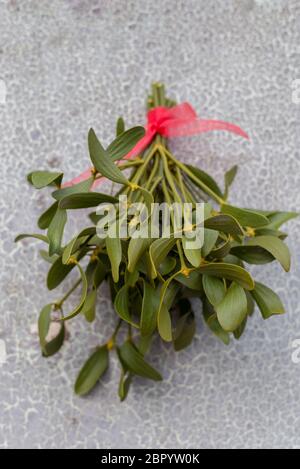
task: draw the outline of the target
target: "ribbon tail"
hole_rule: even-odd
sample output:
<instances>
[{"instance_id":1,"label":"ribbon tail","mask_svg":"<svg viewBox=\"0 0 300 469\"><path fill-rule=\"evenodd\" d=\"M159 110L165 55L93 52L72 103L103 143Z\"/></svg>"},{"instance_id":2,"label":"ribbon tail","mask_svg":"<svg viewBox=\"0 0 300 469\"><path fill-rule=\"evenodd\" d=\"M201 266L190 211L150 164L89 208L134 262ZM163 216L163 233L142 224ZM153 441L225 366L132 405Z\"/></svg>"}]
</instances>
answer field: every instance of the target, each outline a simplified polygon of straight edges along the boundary
<instances>
[{"instance_id":1,"label":"ribbon tail","mask_svg":"<svg viewBox=\"0 0 300 469\"><path fill-rule=\"evenodd\" d=\"M216 120L210 120L194 119L192 120L180 120L171 122L165 127L163 131L164 135L169 137L190 136L207 132L215 130L224 130L233 133L242 137L249 140L249 135L238 126L234 124L222 121Z\"/></svg>"}]
</instances>

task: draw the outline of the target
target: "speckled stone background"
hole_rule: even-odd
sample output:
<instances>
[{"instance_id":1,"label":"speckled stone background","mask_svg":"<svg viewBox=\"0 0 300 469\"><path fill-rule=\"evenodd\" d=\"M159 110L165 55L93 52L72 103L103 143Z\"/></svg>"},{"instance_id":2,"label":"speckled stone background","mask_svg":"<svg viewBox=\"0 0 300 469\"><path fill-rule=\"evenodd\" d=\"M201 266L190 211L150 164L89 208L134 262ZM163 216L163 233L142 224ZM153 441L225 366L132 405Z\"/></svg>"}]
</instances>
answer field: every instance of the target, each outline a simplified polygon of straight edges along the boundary
<instances>
[{"instance_id":1,"label":"speckled stone background","mask_svg":"<svg viewBox=\"0 0 300 469\"><path fill-rule=\"evenodd\" d=\"M115 319L105 289L99 299L97 322L91 327L80 317L69 324L69 338L58 355L48 360L41 358L35 324L40 308L61 293L49 294L45 286L46 264L38 257L38 242L29 240L15 246L12 241L17 232L31 231L37 215L48 205L48 191L35 191L27 185L24 175L34 168L62 169L71 177L88 165L86 135L91 125L107 144L113 136L116 117L123 115L128 125L144 122L144 95L152 80L164 80L171 95L191 102L202 117L223 119L237 123L251 134L250 143L222 132L173 141L172 146L176 153L210 171L222 183L222 173L235 162L241 166L231 200L243 206L300 210L299 104L292 102L292 82L299 77L300 0L158 0L154 1L54 0L1 0L0 5L0 175L1 259L0 294L0 448L7 448L243 448L300 448L300 365L291 360L296 342L300 337L299 219L290 223L288 243L293 253L293 267L288 275L276 264L251 269L258 279L264 281L283 296L288 315L263 322L258 312L251 320L244 338L226 348L205 329L197 303L198 333L193 345L178 355L168 346L155 347L153 362L166 377L161 385L136 379L128 400L121 405L117 399L118 366L114 359L104 381L88 398L80 399L73 395L72 386L78 370L93 348L112 331ZM68 228L69 235L82 218L79 214Z\"/></svg>"}]
</instances>

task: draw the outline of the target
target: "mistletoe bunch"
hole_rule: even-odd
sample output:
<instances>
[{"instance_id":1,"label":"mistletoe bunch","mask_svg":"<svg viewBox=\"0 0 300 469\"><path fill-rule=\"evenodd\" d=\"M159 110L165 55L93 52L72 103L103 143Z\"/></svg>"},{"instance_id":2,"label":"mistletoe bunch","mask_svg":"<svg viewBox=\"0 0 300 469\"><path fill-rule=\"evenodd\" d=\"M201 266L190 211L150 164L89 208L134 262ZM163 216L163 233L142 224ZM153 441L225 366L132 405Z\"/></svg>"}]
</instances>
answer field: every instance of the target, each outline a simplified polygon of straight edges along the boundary
<instances>
[{"instance_id":1,"label":"mistletoe bunch","mask_svg":"<svg viewBox=\"0 0 300 469\"><path fill-rule=\"evenodd\" d=\"M163 341L171 342L176 352L187 347L195 335L197 317L201 312L209 329L225 344L229 344L231 338L240 339L256 303L264 319L285 312L281 300L269 287L254 280L246 268L245 264L265 264L277 260L286 272L290 267L290 253L284 241L287 235L280 229L282 224L297 215L293 212L267 211L239 208L228 203L228 193L237 171L236 165L225 174L225 187L223 191L213 178L201 169L178 160L169 149L165 138L157 134L147 148L134 158L124 159L145 134L143 126L125 130L123 119L118 119L115 139L105 150L91 128L88 137L89 153L93 165L88 178L70 186L62 185L63 173L36 171L28 174L28 181L37 189L54 186L51 205L38 219L38 227L47 234L21 234L15 240L30 236L43 241L48 248L39 252L50 265L47 280L47 289L52 290L59 286L72 271L77 270L79 275L72 288L60 299L44 307L40 313L38 324L41 349L45 358L55 354L63 344L65 336L65 322L81 314L89 323L95 319L98 289L104 281L108 283L116 315L116 326L113 334L92 353L79 373L75 385L75 392L80 395L87 394L96 384L109 366L109 355L115 349L120 365L119 397L122 401L126 398L132 378L136 375L158 381L162 379L161 374L150 365L148 356L153 336L158 333ZM175 217L171 215L171 233L170 237L141 238L130 236L98 237L96 227L104 215L96 214L96 207L109 203L116 206L116 224L124 223L130 226L137 221L135 214L127 212L125 220L117 205L119 195L127 195L127 206L141 202L150 208L152 203L190 204L193 212L198 203L204 203L204 243L200 249L189 248L187 229L180 238L176 237ZM62 244L65 224L72 211L90 208L89 225L78 233L66 244ZM160 107L171 108L177 104L165 96L163 84L154 84L148 100L148 109ZM101 193L93 189L102 176L120 185L116 196ZM79 286L81 290L80 300L72 311L65 312L65 302ZM190 300L193 296L200 298L203 306L202 311L194 313ZM53 321L60 325L55 336L48 334ZM150 224L151 215L139 223ZM158 229L163 230L160 222Z\"/></svg>"}]
</instances>

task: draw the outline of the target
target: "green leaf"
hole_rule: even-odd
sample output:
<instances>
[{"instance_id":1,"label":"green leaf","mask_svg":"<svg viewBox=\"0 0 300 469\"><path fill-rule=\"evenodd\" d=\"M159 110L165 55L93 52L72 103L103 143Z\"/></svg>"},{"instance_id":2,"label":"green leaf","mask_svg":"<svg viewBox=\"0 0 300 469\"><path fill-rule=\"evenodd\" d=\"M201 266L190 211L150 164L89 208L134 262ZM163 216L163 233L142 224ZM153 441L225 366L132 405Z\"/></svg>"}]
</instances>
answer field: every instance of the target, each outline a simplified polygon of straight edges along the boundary
<instances>
[{"instance_id":1,"label":"green leaf","mask_svg":"<svg viewBox=\"0 0 300 469\"><path fill-rule=\"evenodd\" d=\"M203 302L203 314L206 324L213 334L221 340L225 345L229 345L230 341L230 337L229 333L223 330L218 320L217 315L214 309L207 299L206 298Z\"/></svg>"},{"instance_id":2,"label":"green leaf","mask_svg":"<svg viewBox=\"0 0 300 469\"><path fill-rule=\"evenodd\" d=\"M112 272L113 279L116 284L119 280L119 268L121 263L122 257L122 248L121 241L119 237L113 238L108 236L105 238L105 242L108 256L110 260ZM118 237L118 232L117 235Z\"/></svg>"},{"instance_id":3,"label":"green leaf","mask_svg":"<svg viewBox=\"0 0 300 469\"><path fill-rule=\"evenodd\" d=\"M126 398L128 394L130 387L130 386L132 379L132 374L130 373L125 374L122 370L121 374L118 391L118 394L121 402L123 402Z\"/></svg>"},{"instance_id":4,"label":"green leaf","mask_svg":"<svg viewBox=\"0 0 300 469\"><path fill-rule=\"evenodd\" d=\"M234 181L235 178L238 170L238 166L236 165L235 165L225 173L225 178L224 176L225 182L225 190L224 195L225 199L227 199L230 186L231 186Z\"/></svg>"},{"instance_id":5,"label":"green leaf","mask_svg":"<svg viewBox=\"0 0 300 469\"><path fill-rule=\"evenodd\" d=\"M243 262L237 257L232 254L227 254L222 261L222 262L237 265L243 267Z\"/></svg>"},{"instance_id":6,"label":"green leaf","mask_svg":"<svg viewBox=\"0 0 300 469\"><path fill-rule=\"evenodd\" d=\"M106 275L108 271L107 266L99 259L98 259L96 268L95 268L93 281L94 283L94 287L97 289L104 280Z\"/></svg>"},{"instance_id":7,"label":"green leaf","mask_svg":"<svg viewBox=\"0 0 300 469\"><path fill-rule=\"evenodd\" d=\"M116 165L100 143L93 129L90 129L88 136L88 142L90 157L94 166L99 173L110 180L120 184L131 185L127 178L123 175L121 171Z\"/></svg>"},{"instance_id":8,"label":"green leaf","mask_svg":"<svg viewBox=\"0 0 300 469\"><path fill-rule=\"evenodd\" d=\"M78 267L80 274L82 282L82 291L80 300L76 307L66 316L63 319L64 321L72 319L80 313L84 305L86 299L88 287L87 280L84 272L82 268L78 262L76 265Z\"/></svg>"},{"instance_id":9,"label":"green leaf","mask_svg":"<svg viewBox=\"0 0 300 469\"><path fill-rule=\"evenodd\" d=\"M243 235L243 229L235 218L230 215L225 214L221 214L209 218L204 221L204 227L208 229L220 231L226 233L233 235Z\"/></svg>"},{"instance_id":10,"label":"green leaf","mask_svg":"<svg viewBox=\"0 0 300 469\"><path fill-rule=\"evenodd\" d=\"M191 165L185 165L193 174L216 194L220 197L222 198L223 194L221 190L215 180L208 174L202 170ZM195 181L193 180L192 179L193 184L197 185ZM202 188L201 184L197 186L200 187L201 190Z\"/></svg>"},{"instance_id":11,"label":"green leaf","mask_svg":"<svg viewBox=\"0 0 300 469\"><path fill-rule=\"evenodd\" d=\"M259 213L245 209L241 209L224 203L221 207L221 211L225 214L233 216L242 226L257 227L268 225L269 221L268 221L267 217Z\"/></svg>"},{"instance_id":12,"label":"green leaf","mask_svg":"<svg viewBox=\"0 0 300 469\"><path fill-rule=\"evenodd\" d=\"M124 132L125 130L125 123L122 117L119 117L117 121L116 128L116 136L118 136Z\"/></svg>"},{"instance_id":13,"label":"green leaf","mask_svg":"<svg viewBox=\"0 0 300 469\"><path fill-rule=\"evenodd\" d=\"M84 229L67 244L63 251L62 256L62 260L63 264L67 264L69 262L70 258L75 251L79 248L82 243L86 241L89 237L95 235L96 233L96 228L94 227L90 227L85 229Z\"/></svg>"},{"instance_id":14,"label":"green leaf","mask_svg":"<svg viewBox=\"0 0 300 469\"><path fill-rule=\"evenodd\" d=\"M192 249L187 245L192 242L191 241L190 239L185 236L183 236L181 241L182 243L183 250L186 258L190 263L192 266L197 267L200 265L202 259L201 254L201 248Z\"/></svg>"},{"instance_id":15,"label":"green leaf","mask_svg":"<svg viewBox=\"0 0 300 469\"><path fill-rule=\"evenodd\" d=\"M109 362L109 355L108 350L106 344L105 346L99 347L90 357L84 365L80 371L76 381L74 389L76 394L81 396L85 395L91 391L104 373L107 370Z\"/></svg>"},{"instance_id":16,"label":"green leaf","mask_svg":"<svg viewBox=\"0 0 300 469\"><path fill-rule=\"evenodd\" d=\"M274 261L274 256L266 250L259 246L240 245L242 246L236 246L231 249L231 253L246 262L250 264L265 264Z\"/></svg>"},{"instance_id":17,"label":"green leaf","mask_svg":"<svg viewBox=\"0 0 300 469\"><path fill-rule=\"evenodd\" d=\"M129 129L125 131L118 135L116 139L108 146L106 152L109 158L113 161L120 160L130 152L135 146L138 142L145 134L145 130L143 126L138 126Z\"/></svg>"},{"instance_id":18,"label":"green leaf","mask_svg":"<svg viewBox=\"0 0 300 469\"><path fill-rule=\"evenodd\" d=\"M149 283L144 280L143 282L144 288L142 307L141 318L140 325L141 335L144 336L152 335L156 328L158 308L159 308L160 299L158 290L152 287Z\"/></svg>"},{"instance_id":19,"label":"green leaf","mask_svg":"<svg viewBox=\"0 0 300 469\"><path fill-rule=\"evenodd\" d=\"M102 247L104 246L105 242L102 238L99 238L97 234L94 235L89 237L86 242L87 244L87 246Z\"/></svg>"},{"instance_id":20,"label":"green leaf","mask_svg":"<svg viewBox=\"0 0 300 469\"><path fill-rule=\"evenodd\" d=\"M278 211L276 212L272 212L269 216L268 214L269 225L268 223L268 228L276 230L280 228L282 224L286 223L286 222L299 216L299 213L295 212L282 212Z\"/></svg>"},{"instance_id":21,"label":"green leaf","mask_svg":"<svg viewBox=\"0 0 300 469\"><path fill-rule=\"evenodd\" d=\"M64 265L62 262L62 258L60 255L51 266L48 273L47 278L47 286L49 290L53 290L54 289L62 282L75 266L75 264Z\"/></svg>"},{"instance_id":22,"label":"green leaf","mask_svg":"<svg viewBox=\"0 0 300 469\"><path fill-rule=\"evenodd\" d=\"M245 291L247 299L247 314L248 316L252 316L254 312L255 306L255 304L250 292L246 290Z\"/></svg>"},{"instance_id":23,"label":"green leaf","mask_svg":"<svg viewBox=\"0 0 300 469\"><path fill-rule=\"evenodd\" d=\"M150 252L146 251L144 256L141 257L138 262L136 268L139 272L146 275L149 279L153 277L151 277L152 269L152 265L150 259L149 253Z\"/></svg>"},{"instance_id":24,"label":"green leaf","mask_svg":"<svg viewBox=\"0 0 300 469\"><path fill-rule=\"evenodd\" d=\"M144 356L148 351L151 345L151 343L153 339L153 335L151 336L147 335L149 336L141 336L139 340L137 348L140 353Z\"/></svg>"},{"instance_id":25,"label":"green leaf","mask_svg":"<svg viewBox=\"0 0 300 469\"><path fill-rule=\"evenodd\" d=\"M269 236L273 236L278 237L283 240L287 237L287 234L284 232L270 228L266 228L268 227L264 228L255 229L255 235L258 236L266 235Z\"/></svg>"},{"instance_id":26,"label":"green leaf","mask_svg":"<svg viewBox=\"0 0 300 469\"><path fill-rule=\"evenodd\" d=\"M151 238L146 238L138 237L136 238L131 238L129 242L128 249L128 267L127 267L129 272L133 272L134 271L139 260L151 243Z\"/></svg>"},{"instance_id":27,"label":"green leaf","mask_svg":"<svg viewBox=\"0 0 300 469\"><path fill-rule=\"evenodd\" d=\"M125 282L128 286L133 287L135 286L139 278L139 271L137 270L130 272L126 269L125 274Z\"/></svg>"},{"instance_id":28,"label":"green leaf","mask_svg":"<svg viewBox=\"0 0 300 469\"><path fill-rule=\"evenodd\" d=\"M95 318L96 308L97 290L93 288L87 295L83 306L81 312L81 314L85 316L86 320L89 322L93 322Z\"/></svg>"},{"instance_id":29,"label":"green leaf","mask_svg":"<svg viewBox=\"0 0 300 469\"><path fill-rule=\"evenodd\" d=\"M161 381L162 377L153 367L146 362L140 352L135 348L133 344L129 342L125 342L120 348L119 351L120 357L122 361L128 368L132 372L136 375L151 379L157 381Z\"/></svg>"},{"instance_id":30,"label":"green leaf","mask_svg":"<svg viewBox=\"0 0 300 469\"><path fill-rule=\"evenodd\" d=\"M66 187L57 190L52 193L53 198L59 201L65 197L76 193L84 193L89 191L94 181L94 177L91 177L87 179L71 186Z\"/></svg>"},{"instance_id":31,"label":"green leaf","mask_svg":"<svg viewBox=\"0 0 300 469\"><path fill-rule=\"evenodd\" d=\"M27 178L30 183L37 189L40 189L45 187L49 185L55 184L59 186L61 182L63 175L63 173L59 172L39 171L35 171L31 173L30 173Z\"/></svg>"},{"instance_id":32,"label":"green leaf","mask_svg":"<svg viewBox=\"0 0 300 469\"><path fill-rule=\"evenodd\" d=\"M217 277L224 278L234 281L240 284L244 288L251 291L254 287L254 281L249 273L243 268L237 265L224 263L219 263L215 262L217 263L212 263L204 264L197 269L200 273L208 275L212 275Z\"/></svg>"},{"instance_id":33,"label":"green leaf","mask_svg":"<svg viewBox=\"0 0 300 469\"><path fill-rule=\"evenodd\" d=\"M49 332L50 325L52 321L51 320L52 305L48 303L42 310L39 317L38 324L39 336L41 349L44 356L48 357L54 355L61 347L64 341L65 331L63 322L60 323L60 329L58 333L51 341L47 341L46 339Z\"/></svg>"},{"instance_id":34,"label":"green leaf","mask_svg":"<svg viewBox=\"0 0 300 469\"><path fill-rule=\"evenodd\" d=\"M175 258L170 256L167 256L162 262L159 267L159 273L164 276L168 274L173 271L177 263Z\"/></svg>"},{"instance_id":35,"label":"green leaf","mask_svg":"<svg viewBox=\"0 0 300 469\"><path fill-rule=\"evenodd\" d=\"M46 344L46 337L49 331L51 320L52 304L48 304L41 310L38 322L39 337L40 341L41 348L43 348Z\"/></svg>"},{"instance_id":36,"label":"green leaf","mask_svg":"<svg viewBox=\"0 0 300 469\"><path fill-rule=\"evenodd\" d=\"M202 292L203 289L202 284L202 275L198 272L195 270L190 272L188 276L181 274L177 275L175 279L178 282L190 289L193 290Z\"/></svg>"},{"instance_id":37,"label":"green leaf","mask_svg":"<svg viewBox=\"0 0 300 469\"><path fill-rule=\"evenodd\" d=\"M167 308L170 309L173 305L175 299L177 295L180 290L180 286L175 282L169 282L169 284L164 294L164 298L163 301ZM178 274L178 272L174 274L169 278L175 280ZM162 293L162 289L160 291L161 293L160 298L161 300L163 295Z\"/></svg>"},{"instance_id":38,"label":"green leaf","mask_svg":"<svg viewBox=\"0 0 300 469\"><path fill-rule=\"evenodd\" d=\"M58 203L56 202L50 206L46 211L42 213L38 219L38 221L37 223L39 228L42 229L46 229L48 228L56 213L58 207Z\"/></svg>"},{"instance_id":39,"label":"green leaf","mask_svg":"<svg viewBox=\"0 0 300 469\"><path fill-rule=\"evenodd\" d=\"M218 320L221 326L225 331L232 332L236 330L240 326L247 315L247 298L243 288L239 285L237 283L233 282L228 289L226 294L222 300L215 308L217 314Z\"/></svg>"},{"instance_id":40,"label":"green leaf","mask_svg":"<svg viewBox=\"0 0 300 469\"><path fill-rule=\"evenodd\" d=\"M255 237L248 240L247 246L253 246L260 247L264 249L270 253L275 259L277 259L286 272L290 270L291 259L289 250L286 244L280 239L276 237L270 236L258 236L260 237Z\"/></svg>"},{"instance_id":41,"label":"green leaf","mask_svg":"<svg viewBox=\"0 0 300 469\"><path fill-rule=\"evenodd\" d=\"M97 267L98 263L98 257L97 260L91 259L88 263L85 270L85 274L87 281L88 284L91 285L93 284L94 274L95 276L95 271Z\"/></svg>"},{"instance_id":42,"label":"green leaf","mask_svg":"<svg viewBox=\"0 0 300 469\"><path fill-rule=\"evenodd\" d=\"M120 317L122 319L133 326L137 328L140 326L132 321L132 317L129 308L129 286L125 284L125 285L118 291L114 301L114 307L117 313Z\"/></svg>"},{"instance_id":43,"label":"green leaf","mask_svg":"<svg viewBox=\"0 0 300 469\"><path fill-rule=\"evenodd\" d=\"M209 255L215 245L219 235L218 230L204 229L204 242L202 248L202 254L204 258Z\"/></svg>"},{"instance_id":44,"label":"green leaf","mask_svg":"<svg viewBox=\"0 0 300 469\"><path fill-rule=\"evenodd\" d=\"M171 285L172 281L180 274L177 272L170 277L165 281L161 288L160 295L160 299L159 306L157 314L157 326L160 337L165 341L169 342L172 341L172 325L169 310L172 305L175 296L177 292L178 286L175 282Z\"/></svg>"},{"instance_id":45,"label":"green leaf","mask_svg":"<svg viewBox=\"0 0 300 469\"><path fill-rule=\"evenodd\" d=\"M67 214L65 210L58 208L50 224L48 229L47 236L49 240L49 254L50 256L54 254L59 254L61 248L61 244L65 225L67 221Z\"/></svg>"},{"instance_id":46,"label":"green leaf","mask_svg":"<svg viewBox=\"0 0 300 469\"><path fill-rule=\"evenodd\" d=\"M79 209L86 208L95 207L103 203L110 203L114 204L118 202L118 199L112 196L105 194L94 192L85 192L81 193L70 194L59 201L59 206L62 209Z\"/></svg>"},{"instance_id":47,"label":"green leaf","mask_svg":"<svg viewBox=\"0 0 300 469\"><path fill-rule=\"evenodd\" d=\"M165 259L173 247L176 243L177 239L173 237L169 238L158 238L151 244L149 252L153 271L152 274L152 278L156 278L158 269L163 260Z\"/></svg>"},{"instance_id":48,"label":"green leaf","mask_svg":"<svg viewBox=\"0 0 300 469\"><path fill-rule=\"evenodd\" d=\"M111 266L109 258L106 252L100 252L97 257L98 257L98 261L103 265L107 272L111 270Z\"/></svg>"},{"instance_id":49,"label":"green leaf","mask_svg":"<svg viewBox=\"0 0 300 469\"><path fill-rule=\"evenodd\" d=\"M236 340L239 340L240 338L243 334L245 330L247 322L247 315L246 317L238 328L234 331L233 332L234 336Z\"/></svg>"},{"instance_id":50,"label":"green leaf","mask_svg":"<svg viewBox=\"0 0 300 469\"><path fill-rule=\"evenodd\" d=\"M57 255L49 256L49 255L48 251L44 250L39 250L39 253L42 258L47 262L51 264L53 264L56 260L58 257Z\"/></svg>"},{"instance_id":51,"label":"green leaf","mask_svg":"<svg viewBox=\"0 0 300 469\"><path fill-rule=\"evenodd\" d=\"M202 282L204 291L210 303L214 306L218 305L223 299L226 293L226 288L224 284L224 281L216 277L207 275L203 275Z\"/></svg>"},{"instance_id":52,"label":"green leaf","mask_svg":"<svg viewBox=\"0 0 300 469\"><path fill-rule=\"evenodd\" d=\"M158 323L157 321L157 326L159 334L162 339L167 342L171 342L172 340L172 326L170 314L168 309L164 303L162 303L159 308L159 312L157 317Z\"/></svg>"},{"instance_id":53,"label":"green leaf","mask_svg":"<svg viewBox=\"0 0 300 469\"><path fill-rule=\"evenodd\" d=\"M193 340L196 330L196 325L193 314L189 312L180 317L177 323L176 328L174 334L173 343L175 351L179 351L189 346Z\"/></svg>"},{"instance_id":54,"label":"green leaf","mask_svg":"<svg viewBox=\"0 0 300 469\"><path fill-rule=\"evenodd\" d=\"M117 355L119 359L121 366L121 372L118 390L118 394L121 401L121 402L125 400L128 394L130 387L132 379L132 374L127 368L125 364L123 363L119 353L119 349L117 347Z\"/></svg>"},{"instance_id":55,"label":"green leaf","mask_svg":"<svg viewBox=\"0 0 300 469\"><path fill-rule=\"evenodd\" d=\"M210 254L213 258L220 259L224 258L227 254L229 254L231 247L231 240L229 236L228 238L213 249Z\"/></svg>"},{"instance_id":56,"label":"green leaf","mask_svg":"<svg viewBox=\"0 0 300 469\"><path fill-rule=\"evenodd\" d=\"M44 242L48 244L49 242L47 236L40 234L20 234L15 238L15 242L17 242L23 239L28 238L32 238L37 239Z\"/></svg>"},{"instance_id":57,"label":"green leaf","mask_svg":"<svg viewBox=\"0 0 300 469\"><path fill-rule=\"evenodd\" d=\"M273 315L277 315L284 314L285 310L283 305L278 295L272 290L268 287L261 283L255 281L255 289L251 293L260 310L262 315L264 319L267 319Z\"/></svg>"}]
</instances>

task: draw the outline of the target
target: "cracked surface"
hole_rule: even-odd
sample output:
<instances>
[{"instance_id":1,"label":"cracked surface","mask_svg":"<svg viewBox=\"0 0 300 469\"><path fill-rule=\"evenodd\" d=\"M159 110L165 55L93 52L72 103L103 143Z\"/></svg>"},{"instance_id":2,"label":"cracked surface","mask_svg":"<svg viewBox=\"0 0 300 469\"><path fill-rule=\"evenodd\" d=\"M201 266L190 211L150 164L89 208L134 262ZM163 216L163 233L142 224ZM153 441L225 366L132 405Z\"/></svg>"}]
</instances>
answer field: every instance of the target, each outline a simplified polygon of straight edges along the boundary
<instances>
[{"instance_id":1,"label":"cracked surface","mask_svg":"<svg viewBox=\"0 0 300 469\"><path fill-rule=\"evenodd\" d=\"M0 447L36 448L191 448L300 447L300 405L299 401L300 365L292 362L293 341L300 338L299 266L300 220L288 224L288 243L293 255L292 271L287 275L275 264L251 269L258 279L273 287L283 298L288 314L264 322L258 313L250 320L245 337L225 348L205 328L198 313L198 336L189 349L177 354L168 346L155 347L153 362L165 377L161 385L136 379L127 401L121 405L117 399L118 367L114 359L102 384L87 398L79 399L73 395L72 386L78 370L96 344L110 334L115 320L106 290L101 292L96 323L90 327L80 317L69 324L69 338L59 354L47 360L41 357L34 325L41 307L60 294L47 292L44 279L47 267L39 257L36 241L27 240L16 245L11 241L18 232L32 231L35 220L48 203L47 191L36 191L29 187L24 176L32 169L62 169L70 178L88 166L86 142L88 128L92 125L106 144L112 138L116 119L121 114L129 125L144 123L145 94L152 80L164 80L169 93L180 101L188 100L204 118L218 118L236 123L249 132L251 143L223 133L212 133L197 137L173 140L172 146L176 154L210 172L222 183L223 172L236 162L240 168L232 193L232 200L241 206L300 210L299 105L292 103L292 82L299 77L300 5L298 0L233 0L208 2L204 0L111 1L89 0L0 0L0 78L1 86L0 113L0 211L1 229L0 244L1 262L0 285L1 316L0 329ZM68 233L82 222L78 213Z\"/></svg>"}]
</instances>

